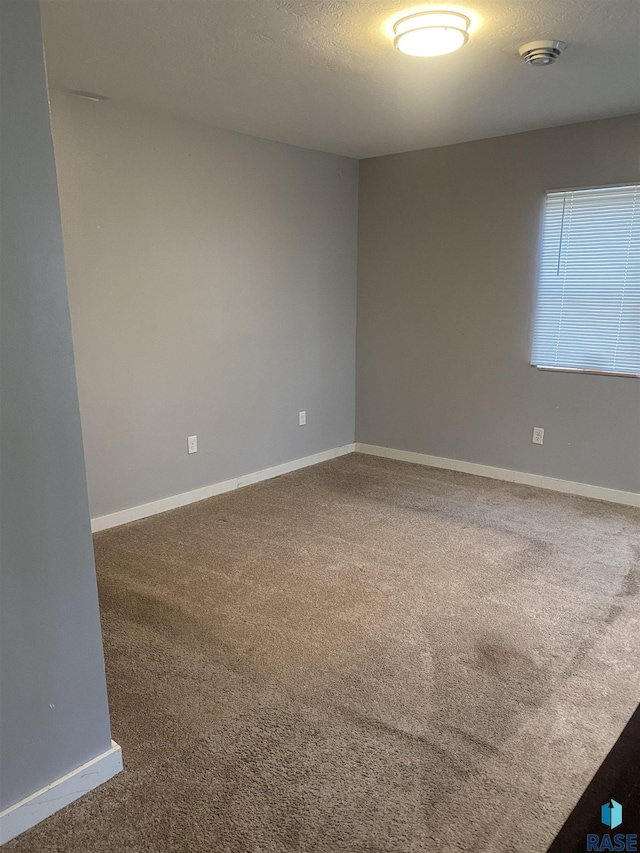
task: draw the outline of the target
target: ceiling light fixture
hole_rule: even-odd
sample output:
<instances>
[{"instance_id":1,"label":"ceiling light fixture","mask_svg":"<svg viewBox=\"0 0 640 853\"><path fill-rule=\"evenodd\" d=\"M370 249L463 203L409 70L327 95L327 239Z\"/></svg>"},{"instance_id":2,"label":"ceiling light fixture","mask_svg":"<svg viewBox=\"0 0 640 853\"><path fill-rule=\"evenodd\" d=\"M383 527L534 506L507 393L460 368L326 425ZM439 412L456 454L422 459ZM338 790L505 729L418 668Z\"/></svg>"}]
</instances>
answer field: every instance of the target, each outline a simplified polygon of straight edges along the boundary
<instances>
[{"instance_id":1,"label":"ceiling light fixture","mask_svg":"<svg viewBox=\"0 0 640 853\"><path fill-rule=\"evenodd\" d=\"M459 49L467 42L469 36L468 32L471 22L467 16L457 12L433 10L417 13L404 17L397 21L393 28L395 36L393 45L407 55L426 57L443 55Z\"/></svg>"}]
</instances>

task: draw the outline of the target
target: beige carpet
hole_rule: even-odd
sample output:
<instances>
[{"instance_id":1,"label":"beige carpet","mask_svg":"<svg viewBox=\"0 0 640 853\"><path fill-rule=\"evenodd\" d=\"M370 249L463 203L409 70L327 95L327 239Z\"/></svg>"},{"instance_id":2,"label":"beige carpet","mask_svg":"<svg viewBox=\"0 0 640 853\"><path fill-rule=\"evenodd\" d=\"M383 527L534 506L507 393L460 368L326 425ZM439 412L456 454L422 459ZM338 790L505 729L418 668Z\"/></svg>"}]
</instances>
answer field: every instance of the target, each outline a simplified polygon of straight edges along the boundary
<instances>
[{"instance_id":1,"label":"beige carpet","mask_svg":"<svg viewBox=\"0 0 640 853\"><path fill-rule=\"evenodd\" d=\"M636 510L470 476L356 455L351 455L95 536L113 735L123 748L126 772L5 847L6 853L73 853L195 851L246 853L314 852L411 853L461 851L544 851L640 700L640 628L638 620L640 513Z\"/></svg>"}]
</instances>

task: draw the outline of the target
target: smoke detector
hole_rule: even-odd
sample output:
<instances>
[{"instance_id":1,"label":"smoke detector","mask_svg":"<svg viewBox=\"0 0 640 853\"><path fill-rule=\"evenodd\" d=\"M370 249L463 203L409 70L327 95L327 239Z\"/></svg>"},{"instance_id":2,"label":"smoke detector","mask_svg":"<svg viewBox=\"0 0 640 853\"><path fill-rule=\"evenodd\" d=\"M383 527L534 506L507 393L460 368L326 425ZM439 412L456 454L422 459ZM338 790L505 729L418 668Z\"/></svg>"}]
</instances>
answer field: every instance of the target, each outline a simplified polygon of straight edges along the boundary
<instances>
[{"instance_id":1,"label":"smoke detector","mask_svg":"<svg viewBox=\"0 0 640 853\"><path fill-rule=\"evenodd\" d=\"M556 40L536 40L520 46L519 51L520 55L528 65L537 66L545 66L554 63L566 47L566 43Z\"/></svg>"}]
</instances>

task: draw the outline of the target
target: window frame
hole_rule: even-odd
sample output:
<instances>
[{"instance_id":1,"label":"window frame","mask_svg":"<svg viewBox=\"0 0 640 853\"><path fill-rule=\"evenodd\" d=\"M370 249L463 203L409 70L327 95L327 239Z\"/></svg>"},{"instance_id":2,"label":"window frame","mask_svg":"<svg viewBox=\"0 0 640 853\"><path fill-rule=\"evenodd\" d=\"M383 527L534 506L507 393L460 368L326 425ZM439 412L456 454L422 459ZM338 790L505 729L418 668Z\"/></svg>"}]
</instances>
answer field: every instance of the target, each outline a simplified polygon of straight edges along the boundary
<instances>
[{"instance_id":1,"label":"window frame","mask_svg":"<svg viewBox=\"0 0 640 853\"><path fill-rule=\"evenodd\" d=\"M578 368L549 365L534 364L532 360L536 330L540 280L540 271L545 221L545 212L547 196L552 194L604 189L612 189L635 186L640 187L640 177L632 180L603 184L552 188L546 189L541 200L539 220L539 235L537 245L537 258L535 282L535 296L533 308L528 362L529 366L541 372L550 373L563 373L602 376L610 376L622 378L640 379L640 373L636 373L595 369L591 368Z\"/></svg>"}]
</instances>

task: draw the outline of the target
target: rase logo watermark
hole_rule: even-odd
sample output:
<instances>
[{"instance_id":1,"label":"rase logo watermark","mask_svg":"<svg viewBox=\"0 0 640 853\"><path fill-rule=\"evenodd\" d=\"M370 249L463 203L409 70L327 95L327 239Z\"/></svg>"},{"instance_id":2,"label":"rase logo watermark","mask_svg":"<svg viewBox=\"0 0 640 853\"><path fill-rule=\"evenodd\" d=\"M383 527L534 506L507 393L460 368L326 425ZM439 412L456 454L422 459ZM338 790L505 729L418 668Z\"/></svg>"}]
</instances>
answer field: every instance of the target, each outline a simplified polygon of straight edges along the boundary
<instances>
[{"instance_id":1,"label":"rase logo watermark","mask_svg":"<svg viewBox=\"0 0 640 853\"><path fill-rule=\"evenodd\" d=\"M604 851L613 851L617 853L629 852L634 853L638 850L636 833L629 834L617 833L613 835L607 833L601 834L587 834L586 845L586 850L599 852ZM622 824L622 804L612 799L601 806L601 823L613 830Z\"/></svg>"}]
</instances>

